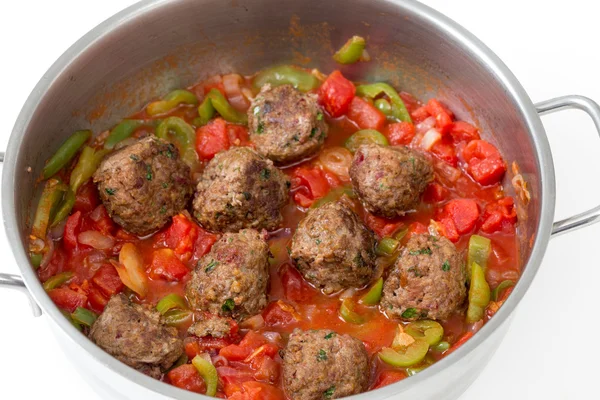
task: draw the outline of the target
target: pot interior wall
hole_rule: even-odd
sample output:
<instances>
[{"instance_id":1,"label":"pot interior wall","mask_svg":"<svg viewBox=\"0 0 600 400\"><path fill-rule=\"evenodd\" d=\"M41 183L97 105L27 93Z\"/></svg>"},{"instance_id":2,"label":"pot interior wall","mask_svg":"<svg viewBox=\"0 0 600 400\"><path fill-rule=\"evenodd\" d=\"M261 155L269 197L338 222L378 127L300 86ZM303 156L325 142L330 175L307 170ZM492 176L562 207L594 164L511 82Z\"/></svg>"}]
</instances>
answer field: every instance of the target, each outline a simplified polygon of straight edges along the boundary
<instances>
[{"instance_id":1,"label":"pot interior wall","mask_svg":"<svg viewBox=\"0 0 600 400\"><path fill-rule=\"evenodd\" d=\"M505 86L474 52L450 34L441 34L441 29L415 10L413 2L370 0L297 1L293 0L204 0L176 0L149 4L134 15L122 17L117 28L103 34L83 51L72 51L67 57L76 57L50 84L28 126L20 146L15 179L15 197L23 244L29 232L27 222L33 209L34 186L44 162L74 130L90 128L99 133L109 128L118 121L174 88L185 86L216 73L238 72L250 74L263 67L279 63L291 63L317 68L326 73L341 67L332 63L331 54L349 37L356 34L367 37L371 62L341 68L344 74L355 80L386 80L422 99L435 96L447 103L459 118L469 120L480 126L484 137L498 145L508 162L516 161L528 181L532 197L531 204L521 210L520 232L525 238L521 256L525 262L529 255L528 241L538 227L541 194L539 162L524 119ZM103 30L114 25L114 21L96 29Z\"/></svg>"}]
</instances>

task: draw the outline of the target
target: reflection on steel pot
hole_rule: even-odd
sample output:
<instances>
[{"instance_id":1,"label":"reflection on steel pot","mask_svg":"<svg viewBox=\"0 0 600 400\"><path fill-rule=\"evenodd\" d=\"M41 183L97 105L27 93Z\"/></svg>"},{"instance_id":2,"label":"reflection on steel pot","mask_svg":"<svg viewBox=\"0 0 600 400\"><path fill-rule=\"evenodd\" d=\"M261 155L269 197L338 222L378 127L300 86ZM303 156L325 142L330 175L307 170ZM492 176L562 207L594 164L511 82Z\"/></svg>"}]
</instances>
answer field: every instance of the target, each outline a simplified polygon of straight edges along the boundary
<instances>
[{"instance_id":1,"label":"reflection on steel pot","mask_svg":"<svg viewBox=\"0 0 600 400\"><path fill-rule=\"evenodd\" d=\"M539 115L565 108L577 108L586 111L600 130L600 108L589 99L573 96L548 101L535 106L516 79L498 58L476 38L452 21L427 7L411 0L333 0L327 1L265 0L226 2L215 0L147 0L134 5L99 25L70 48L47 72L27 100L14 127L4 161L2 205L5 228L23 278L0 273L0 287L18 288L29 293L50 319L53 330L65 352L94 387L108 397L118 399L198 399L202 396L181 390L141 374L103 352L72 326L50 300L39 281L27 255L29 227L36 195L35 182L42 172L44 163L72 132L83 127L99 132L112 126L121 118L139 109L151 98L159 98L172 90L218 73L251 73L272 64L293 63L328 71L339 68L332 59L333 45L355 34L368 37L371 62L342 66L342 72L352 80L387 81L422 98L435 97L442 99L463 119L475 119L484 132L499 133L491 139L508 159L516 162L529 186L531 201L526 205L519 203L522 276L508 300L492 319L464 345L447 357L412 378L354 397L358 399L381 399L396 395L408 399L455 399L472 383L497 348L508 327L511 314L528 288L540 265L550 237L597 221L600 207L553 225L555 190L554 171L549 145ZM34 304L34 313L39 314L39 307Z\"/></svg>"}]
</instances>

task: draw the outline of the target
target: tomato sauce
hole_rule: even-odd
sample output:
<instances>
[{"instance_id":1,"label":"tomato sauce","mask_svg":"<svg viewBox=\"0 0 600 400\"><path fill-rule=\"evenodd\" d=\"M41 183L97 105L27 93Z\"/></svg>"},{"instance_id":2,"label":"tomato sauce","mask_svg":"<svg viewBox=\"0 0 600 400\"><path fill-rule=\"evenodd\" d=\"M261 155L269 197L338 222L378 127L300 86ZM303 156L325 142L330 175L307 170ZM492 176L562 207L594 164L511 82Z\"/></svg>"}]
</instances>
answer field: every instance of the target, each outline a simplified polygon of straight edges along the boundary
<instances>
[{"instance_id":1,"label":"tomato sauce","mask_svg":"<svg viewBox=\"0 0 600 400\"><path fill-rule=\"evenodd\" d=\"M372 361L371 389L406 378L410 374L442 358L455 348L438 352L430 350L425 360L411 369L395 368L384 363L377 357L378 350L391 345L400 322L389 318L376 306L360 305L357 300L370 288L361 288L327 296L308 284L294 267L288 251L295 228L317 198L310 198L342 187L351 188L348 177L335 175L314 157L283 169L292 179L290 202L283 210L284 222L280 229L268 235L271 250L269 304L262 314L263 323L253 330L263 339L247 335L248 327L242 323L238 334L225 343L188 343L185 350L192 355L199 349L207 348L220 375L218 395L222 397L256 399L265 397L282 398L280 373L281 357L275 352L271 356L261 355L254 359L228 359L221 354L255 351L268 343L274 343L277 349L284 348L287 336L295 329L327 329L349 334L363 341ZM163 256L176 258L173 263L183 263L190 273L201 256L207 253L220 234L205 231L185 213L178 216L162 230L146 238L139 238L125 232L110 219L100 202L95 186L89 181L78 190L76 205L59 239L54 241L51 257L37 272L42 282L69 270L75 275L59 288L73 291L72 297L56 291L52 298L63 309L72 313L74 303L100 313L112 294L123 291L134 301L152 306L172 292L185 297L185 286L191 274L175 279L168 279L169 267L155 269L153 258L159 249L172 249ZM380 130L392 140L408 140L408 146L422 149L423 123L436 127L443 137L428 150L435 170L435 180L428 188L419 207L404 217L393 221L369 215L356 198L347 198L359 216L380 237L408 229L402 245L412 233L436 232L449 237L460 251L466 251L471 234L477 234L491 239L492 252L487 264L486 279L492 289L507 279L517 281L520 271L515 220L498 214L493 205L505 196L500 180L482 185L468 172L474 168L463 156L465 147L479 139L478 130L468 123L454 120L453 114L437 101L422 104L406 93L400 93L415 124L391 128L388 121ZM132 243L142 256L148 284L147 295L143 298L119 282L112 267L125 243ZM464 234L453 233L457 225L444 207L455 199L473 199L481 213ZM330 129L323 149L340 148L361 127L345 115L335 117L325 114ZM446 321L440 321L444 329L444 340L451 345L468 339L494 312L488 312L481 323L467 324L463 310ZM165 381L193 391L204 392L207 388L187 363L164 376ZM79 242L76 235L89 230L97 231L114 240L110 249L99 250ZM143 110L130 119L160 119L169 116L179 116L191 124L198 114L194 106L180 105L167 114L150 116ZM355 312L363 316L364 324L347 323L340 315L341 297L353 299ZM223 91L214 78L189 89L200 97L211 85ZM380 257L377 263L384 278L393 265L393 257ZM498 222L486 232L482 231L483 218L494 214ZM347 113L357 119L356 112L369 112L369 100L360 100L360 110ZM195 315L177 325L183 338ZM305 171L320 170L307 178L298 177L303 167ZM133 136L148 134L153 128L142 127ZM381 119L360 116L361 125ZM251 88L252 78L246 78L240 86ZM484 156L477 172L489 167ZM391 136L393 129L408 129L397 136ZM343 106L336 102L335 113L343 113ZM494 161L496 166L506 162L497 155ZM195 172L201 172L206 161L200 161ZM236 126L238 138L245 128ZM230 139L229 147L241 143ZM502 305L500 299L494 306Z\"/></svg>"}]
</instances>

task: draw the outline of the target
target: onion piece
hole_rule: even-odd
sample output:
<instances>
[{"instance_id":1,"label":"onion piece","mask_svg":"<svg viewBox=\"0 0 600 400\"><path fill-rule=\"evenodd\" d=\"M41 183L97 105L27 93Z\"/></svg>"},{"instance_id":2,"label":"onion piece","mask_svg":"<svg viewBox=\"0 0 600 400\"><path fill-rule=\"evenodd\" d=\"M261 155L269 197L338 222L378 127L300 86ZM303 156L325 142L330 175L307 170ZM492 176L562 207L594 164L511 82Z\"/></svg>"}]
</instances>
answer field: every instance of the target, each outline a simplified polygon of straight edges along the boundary
<instances>
[{"instance_id":1,"label":"onion piece","mask_svg":"<svg viewBox=\"0 0 600 400\"><path fill-rule=\"evenodd\" d=\"M50 228L49 235L50 239L55 240L60 240L63 236L66 223L66 219L64 219L56 225Z\"/></svg>"},{"instance_id":2,"label":"onion piece","mask_svg":"<svg viewBox=\"0 0 600 400\"><path fill-rule=\"evenodd\" d=\"M442 137L441 133L437 130L433 128L430 128L425 134L421 140L421 147L426 150L429 151Z\"/></svg>"},{"instance_id":3,"label":"onion piece","mask_svg":"<svg viewBox=\"0 0 600 400\"><path fill-rule=\"evenodd\" d=\"M111 259L111 264L115 267L123 283L129 288L135 292L141 297L145 297L148 291L148 279L143 264L143 258L133 243L125 243L122 248L119 254L119 263Z\"/></svg>"},{"instance_id":4,"label":"onion piece","mask_svg":"<svg viewBox=\"0 0 600 400\"><path fill-rule=\"evenodd\" d=\"M435 167L436 172L442 180L452 183L454 183L460 178L462 174L460 170L451 166L445 162L441 161L437 163L436 162Z\"/></svg>"},{"instance_id":5,"label":"onion piece","mask_svg":"<svg viewBox=\"0 0 600 400\"><path fill-rule=\"evenodd\" d=\"M282 335L278 332L267 331L262 333L263 336L270 342L280 347L284 347L283 339Z\"/></svg>"},{"instance_id":6,"label":"onion piece","mask_svg":"<svg viewBox=\"0 0 600 400\"><path fill-rule=\"evenodd\" d=\"M355 294L356 290L357 289L351 288L344 290L339 296L339 299L342 300L347 299L345 298L350 298Z\"/></svg>"},{"instance_id":7,"label":"onion piece","mask_svg":"<svg viewBox=\"0 0 600 400\"><path fill-rule=\"evenodd\" d=\"M333 148L324 149L318 156L319 163L326 169L332 172L344 181L349 181L349 169L353 159L353 155L348 149L341 147L335 147Z\"/></svg>"},{"instance_id":8,"label":"onion piece","mask_svg":"<svg viewBox=\"0 0 600 400\"><path fill-rule=\"evenodd\" d=\"M436 119L433 117L428 117L428 118L419 123L415 126L415 130L417 134L423 134L435 127L436 123Z\"/></svg>"},{"instance_id":9,"label":"onion piece","mask_svg":"<svg viewBox=\"0 0 600 400\"><path fill-rule=\"evenodd\" d=\"M229 364L228 360L225 357L219 355L212 357L212 361L211 359L213 365L218 368L221 367L227 367Z\"/></svg>"},{"instance_id":10,"label":"onion piece","mask_svg":"<svg viewBox=\"0 0 600 400\"><path fill-rule=\"evenodd\" d=\"M245 320L239 324L239 327L243 329L248 329L257 330L265 326L265 321L261 314L258 314Z\"/></svg>"},{"instance_id":11,"label":"onion piece","mask_svg":"<svg viewBox=\"0 0 600 400\"><path fill-rule=\"evenodd\" d=\"M39 269L42 270L47 267L47 266L52 258L54 251L55 248L54 241L50 239L45 240L47 243L40 265Z\"/></svg>"},{"instance_id":12,"label":"onion piece","mask_svg":"<svg viewBox=\"0 0 600 400\"><path fill-rule=\"evenodd\" d=\"M229 74L223 76L223 83L226 97L231 105L235 108L241 111L247 110L250 104L246 98L242 93L240 86L240 84L244 79L238 74Z\"/></svg>"},{"instance_id":13,"label":"onion piece","mask_svg":"<svg viewBox=\"0 0 600 400\"><path fill-rule=\"evenodd\" d=\"M103 235L102 233L95 231L91 230L89 231L85 231L80 233L77 237L78 242L82 244L87 245L99 250L106 250L110 249L115 245L115 241L112 237Z\"/></svg>"},{"instance_id":14,"label":"onion piece","mask_svg":"<svg viewBox=\"0 0 600 400\"><path fill-rule=\"evenodd\" d=\"M90 214L90 219L91 219L96 222L100 221L104 213L103 210L104 206L102 205L98 205Z\"/></svg>"}]
</instances>

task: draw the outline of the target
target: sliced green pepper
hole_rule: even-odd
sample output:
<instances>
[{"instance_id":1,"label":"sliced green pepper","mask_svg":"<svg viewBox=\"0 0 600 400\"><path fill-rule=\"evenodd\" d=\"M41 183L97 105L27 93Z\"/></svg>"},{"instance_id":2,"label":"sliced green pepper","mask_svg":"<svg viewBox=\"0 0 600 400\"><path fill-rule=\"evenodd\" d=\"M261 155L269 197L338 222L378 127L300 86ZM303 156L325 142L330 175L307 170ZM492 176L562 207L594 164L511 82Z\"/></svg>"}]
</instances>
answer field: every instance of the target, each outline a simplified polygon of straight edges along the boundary
<instances>
[{"instance_id":1,"label":"sliced green pepper","mask_svg":"<svg viewBox=\"0 0 600 400\"><path fill-rule=\"evenodd\" d=\"M502 282L492 291L491 298L494 301L498 301L499 298L503 291L515 285L516 284L512 281L510 280L506 280Z\"/></svg>"},{"instance_id":2,"label":"sliced green pepper","mask_svg":"<svg viewBox=\"0 0 600 400\"><path fill-rule=\"evenodd\" d=\"M398 247L399 241L393 238L389 237L384 237L378 242L376 249L376 254L380 256L391 256L395 252Z\"/></svg>"},{"instance_id":3,"label":"sliced green pepper","mask_svg":"<svg viewBox=\"0 0 600 400\"><path fill-rule=\"evenodd\" d=\"M216 111L209 96L207 96L203 101L198 108L199 117L194 119L193 124L197 127L206 125L214 116Z\"/></svg>"},{"instance_id":4,"label":"sliced green pepper","mask_svg":"<svg viewBox=\"0 0 600 400\"><path fill-rule=\"evenodd\" d=\"M431 347L434 351L442 353L442 352L446 351L450 348L450 344L446 341L442 341Z\"/></svg>"},{"instance_id":5,"label":"sliced green pepper","mask_svg":"<svg viewBox=\"0 0 600 400\"><path fill-rule=\"evenodd\" d=\"M344 145L350 152L355 153L360 146L366 144L377 144L385 146L390 145L387 139L384 135L377 131L372 129L364 129L366 130L361 130L355 133L347 139Z\"/></svg>"},{"instance_id":6,"label":"sliced green pepper","mask_svg":"<svg viewBox=\"0 0 600 400\"><path fill-rule=\"evenodd\" d=\"M205 382L206 386L206 391L205 395L208 396L215 397L216 395L218 380L218 376L217 371L213 364L209 361L200 356L195 356L192 360L192 364L198 371L201 376Z\"/></svg>"},{"instance_id":7,"label":"sliced green pepper","mask_svg":"<svg viewBox=\"0 0 600 400\"><path fill-rule=\"evenodd\" d=\"M352 301L350 298L345 298L342 302L340 309L340 314L343 319L347 322L354 324L362 324L366 321L362 316L354 311Z\"/></svg>"},{"instance_id":8,"label":"sliced green pepper","mask_svg":"<svg viewBox=\"0 0 600 400\"><path fill-rule=\"evenodd\" d=\"M47 280L43 283L43 287L47 292L60 286L68 281L73 278L74 274L70 271L66 271L68 272L63 272L53 276Z\"/></svg>"},{"instance_id":9,"label":"sliced green pepper","mask_svg":"<svg viewBox=\"0 0 600 400\"><path fill-rule=\"evenodd\" d=\"M151 103L147 106L146 111L148 115L152 116L169 112L180 104L187 104L194 105L198 104L198 100L194 94L186 90L180 90L175 90L166 95L163 100L157 101Z\"/></svg>"},{"instance_id":10,"label":"sliced green pepper","mask_svg":"<svg viewBox=\"0 0 600 400\"><path fill-rule=\"evenodd\" d=\"M371 306L379 304L382 296L383 284L383 278L379 278L371 287L366 294L365 294L359 299L360 303Z\"/></svg>"},{"instance_id":11,"label":"sliced green pepper","mask_svg":"<svg viewBox=\"0 0 600 400\"><path fill-rule=\"evenodd\" d=\"M490 239L477 235L472 235L469 240L468 248L468 252L467 263L470 267L473 263L476 263L483 268L484 272L487 268L487 264L489 256L491 252L491 243Z\"/></svg>"},{"instance_id":12,"label":"sliced green pepper","mask_svg":"<svg viewBox=\"0 0 600 400\"><path fill-rule=\"evenodd\" d=\"M164 297L157 303L156 308L159 312L163 315L168 311L172 309L178 309L187 310L188 306L186 300L181 296L177 294L173 293Z\"/></svg>"},{"instance_id":13,"label":"sliced green pepper","mask_svg":"<svg viewBox=\"0 0 600 400\"><path fill-rule=\"evenodd\" d=\"M93 176L103 158L111 151L107 149L96 150L90 146L85 146L80 155L77 163L71 174L69 183L73 193L77 193L78 189L89 179Z\"/></svg>"},{"instance_id":14,"label":"sliced green pepper","mask_svg":"<svg viewBox=\"0 0 600 400\"><path fill-rule=\"evenodd\" d=\"M177 144L182 154L182 158L188 165L193 166L198 162L197 154L195 150L195 129L181 118L172 116L165 119L159 124L156 130L156 136L170 142Z\"/></svg>"},{"instance_id":15,"label":"sliced green pepper","mask_svg":"<svg viewBox=\"0 0 600 400\"><path fill-rule=\"evenodd\" d=\"M82 329L82 327L80 323L74 320L71 316L71 314L66 311L62 310L61 311L61 312L64 316L77 330L81 331Z\"/></svg>"},{"instance_id":16,"label":"sliced green pepper","mask_svg":"<svg viewBox=\"0 0 600 400\"><path fill-rule=\"evenodd\" d=\"M344 194L352 198L356 197L351 187L347 186L342 187L336 188L332 190L325 196L316 200L309 208L318 208L328 203L338 201Z\"/></svg>"},{"instance_id":17,"label":"sliced green pepper","mask_svg":"<svg viewBox=\"0 0 600 400\"><path fill-rule=\"evenodd\" d=\"M229 122L234 123L247 125L248 120L246 113L240 112L230 105L228 101L222 93L217 89L212 88L206 97L210 99L212 106L219 114L224 119ZM201 114L200 118L204 119ZM201 110L199 109L199 115Z\"/></svg>"},{"instance_id":18,"label":"sliced green pepper","mask_svg":"<svg viewBox=\"0 0 600 400\"><path fill-rule=\"evenodd\" d=\"M338 50L334 55L333 58L337 63L344 64L352 64L360 60L363 54L366 44L365 38L358 36L354 36L345 43L343 47Z\"/></svg>"},{"instance_id":19,"label":"sliced green pepper","mask_svg":"<svg viewBox=\"0 0 600 400\"><path fill-rule=\"evenodd\" d=\"M43 178L46 179L50 178L71 161L83 144L89 140L92 134L91 130L81 130L76 132L65 141L45 166L43 170Z\"/></svg>"},{"instance_id":20,"label":"sliced green pepper","mask_svg":"<svg viewBox=\"0 0 600 400\"><path fill-rule=\"evenodd\" d=\"M163 322L170 326L176 326L181 324L187 321L189 321L192 316L192 312L188 310L172 309L165 312L163 316Z\"/></svg>"},{"instance_id":21,"label":"sliced green pepper","mask_svg":"<svg viewBox=\"0 0 600 400\"><path fill-rule=\"evenodd\" d=\"M281 65L265 69L258 73L254 79L253 84L256 89L259 89L267 83L274 87L286 84L290 84L300 91L305 92L315 89L320 85L320 81L311 73L295 67L287 65Z\"/></svg>"},{"instance_id":22,"label":"sliced green pepper","mask_svg":"<svg viewBox=\"0 0 600 400\"><path fill-rule=\"evenodd\" d=\"M382 98L380 99L375 100L374 104L377 109L381 111L384 115L389 116L393 115L392 114L392 107L388 100Z\"/></svg>"},{"instance_id":23,"label":"sliced green pepper","mask_svg":"<svg viewBox=\"0 0 600 400\"><path fill-rule=\"evenodd\" d=\"M374 99L379 95L383 93L388 97L391 103L391 116L399 121L412 122L410 115L403 101L396 90L390 85L386 83L372 83L374 84L360 85L356 88L356 95L369 98Z\"/></svg>"},{"instance_id":24,"label":"sliced green pepper","mask_svg":"<svg viewBox=\"0 0 600 400\"><path fill-rule=\"evenodd\" d=\"M387 347L383 348L378 354L381 360L390 365L396 367L406 368L418 364L423 360L427 354L429 346L424 340L415 340L413 343L407 346L399 347L395 350Z\"/></svg>"},{"instance_id":25,"label":"sliced green pepper","mask_svg":"<svg viewBox=\"0 0 600 400\"><path fill-rule=\"evenodd\" d=\"M33 266L36 270L40 266L43 258L43 255L39 253L31 253L30 255L30 259Z\"/></svg>"},{"instance_id":26,"label":"sliced green pepper","mask_svg":"<svg viewBox=\"0 0 600 400\"><path fill-rule=\"evenodd\" d=\"M52 221L51 226L55 226L62 221L68 217L76 201L76 197L73 191L69 187L64 195L63 199Z\"/></svg>"},{"instance_id":27,"label":"sliced green pepper","mask_svg":"<svg viewBox=\"0 0 600 400\"><path fill-rule=\"evenodd\" d=\"M43 240L46 238L47 231L50 224L64 195L68 188L64 183L57 179L52 178L46 182L37 208L35 214L32 229L32 235Z\"/></svg>"},{"instance_id":28,"label":"sliced green pepper","mask_svg":"<svg viewBox=\"0 0 600 400\"><path fill-rule=\"evenodd\" d=\"M419 320L408 324L405 329L405 332L413 337L413 338L426 341L430 345L434 345L440 342L441 339L443 338L444 332L442 325L435 321L429 320Z\"/></svg>"},{"instance_id":29,"label":"sliced green pepper","mask_svg":"<svg viewBox=\"0 0 600 400\"><path fill-rule=\"evenodd\" d=\"M474 323L482 319L486 308L490 300L491 294L490 288L485 278L485 273L482 267L476 263L471 264L471 281L468 296L469 302L466 319L467 323Z\"/></svg>"},{"instance_id":30,"label":"sliced green pepper","mask_svg":"<svg viewBox=\"0 0 600 400\"><path fill-rule=\"evenodd\" d=\"M142 126L154 126L161 121L155 120L136 120L126 119L122 121L112 129L104 144L104 148L112 150L118 143L130 137L135 131L137 129Z\"/></svg>"},{"instance_id":31,"label":"sliced green pepper","mask_svg":"<svg viewBox=\"0 0 600 400\"><path fill-rule=\"evenodd\" d=\"M97 314L83 307L79 307L71 314L71 318L76 322L87 327L91 327L98 317Z\"/></svg>"}]
</instances>

